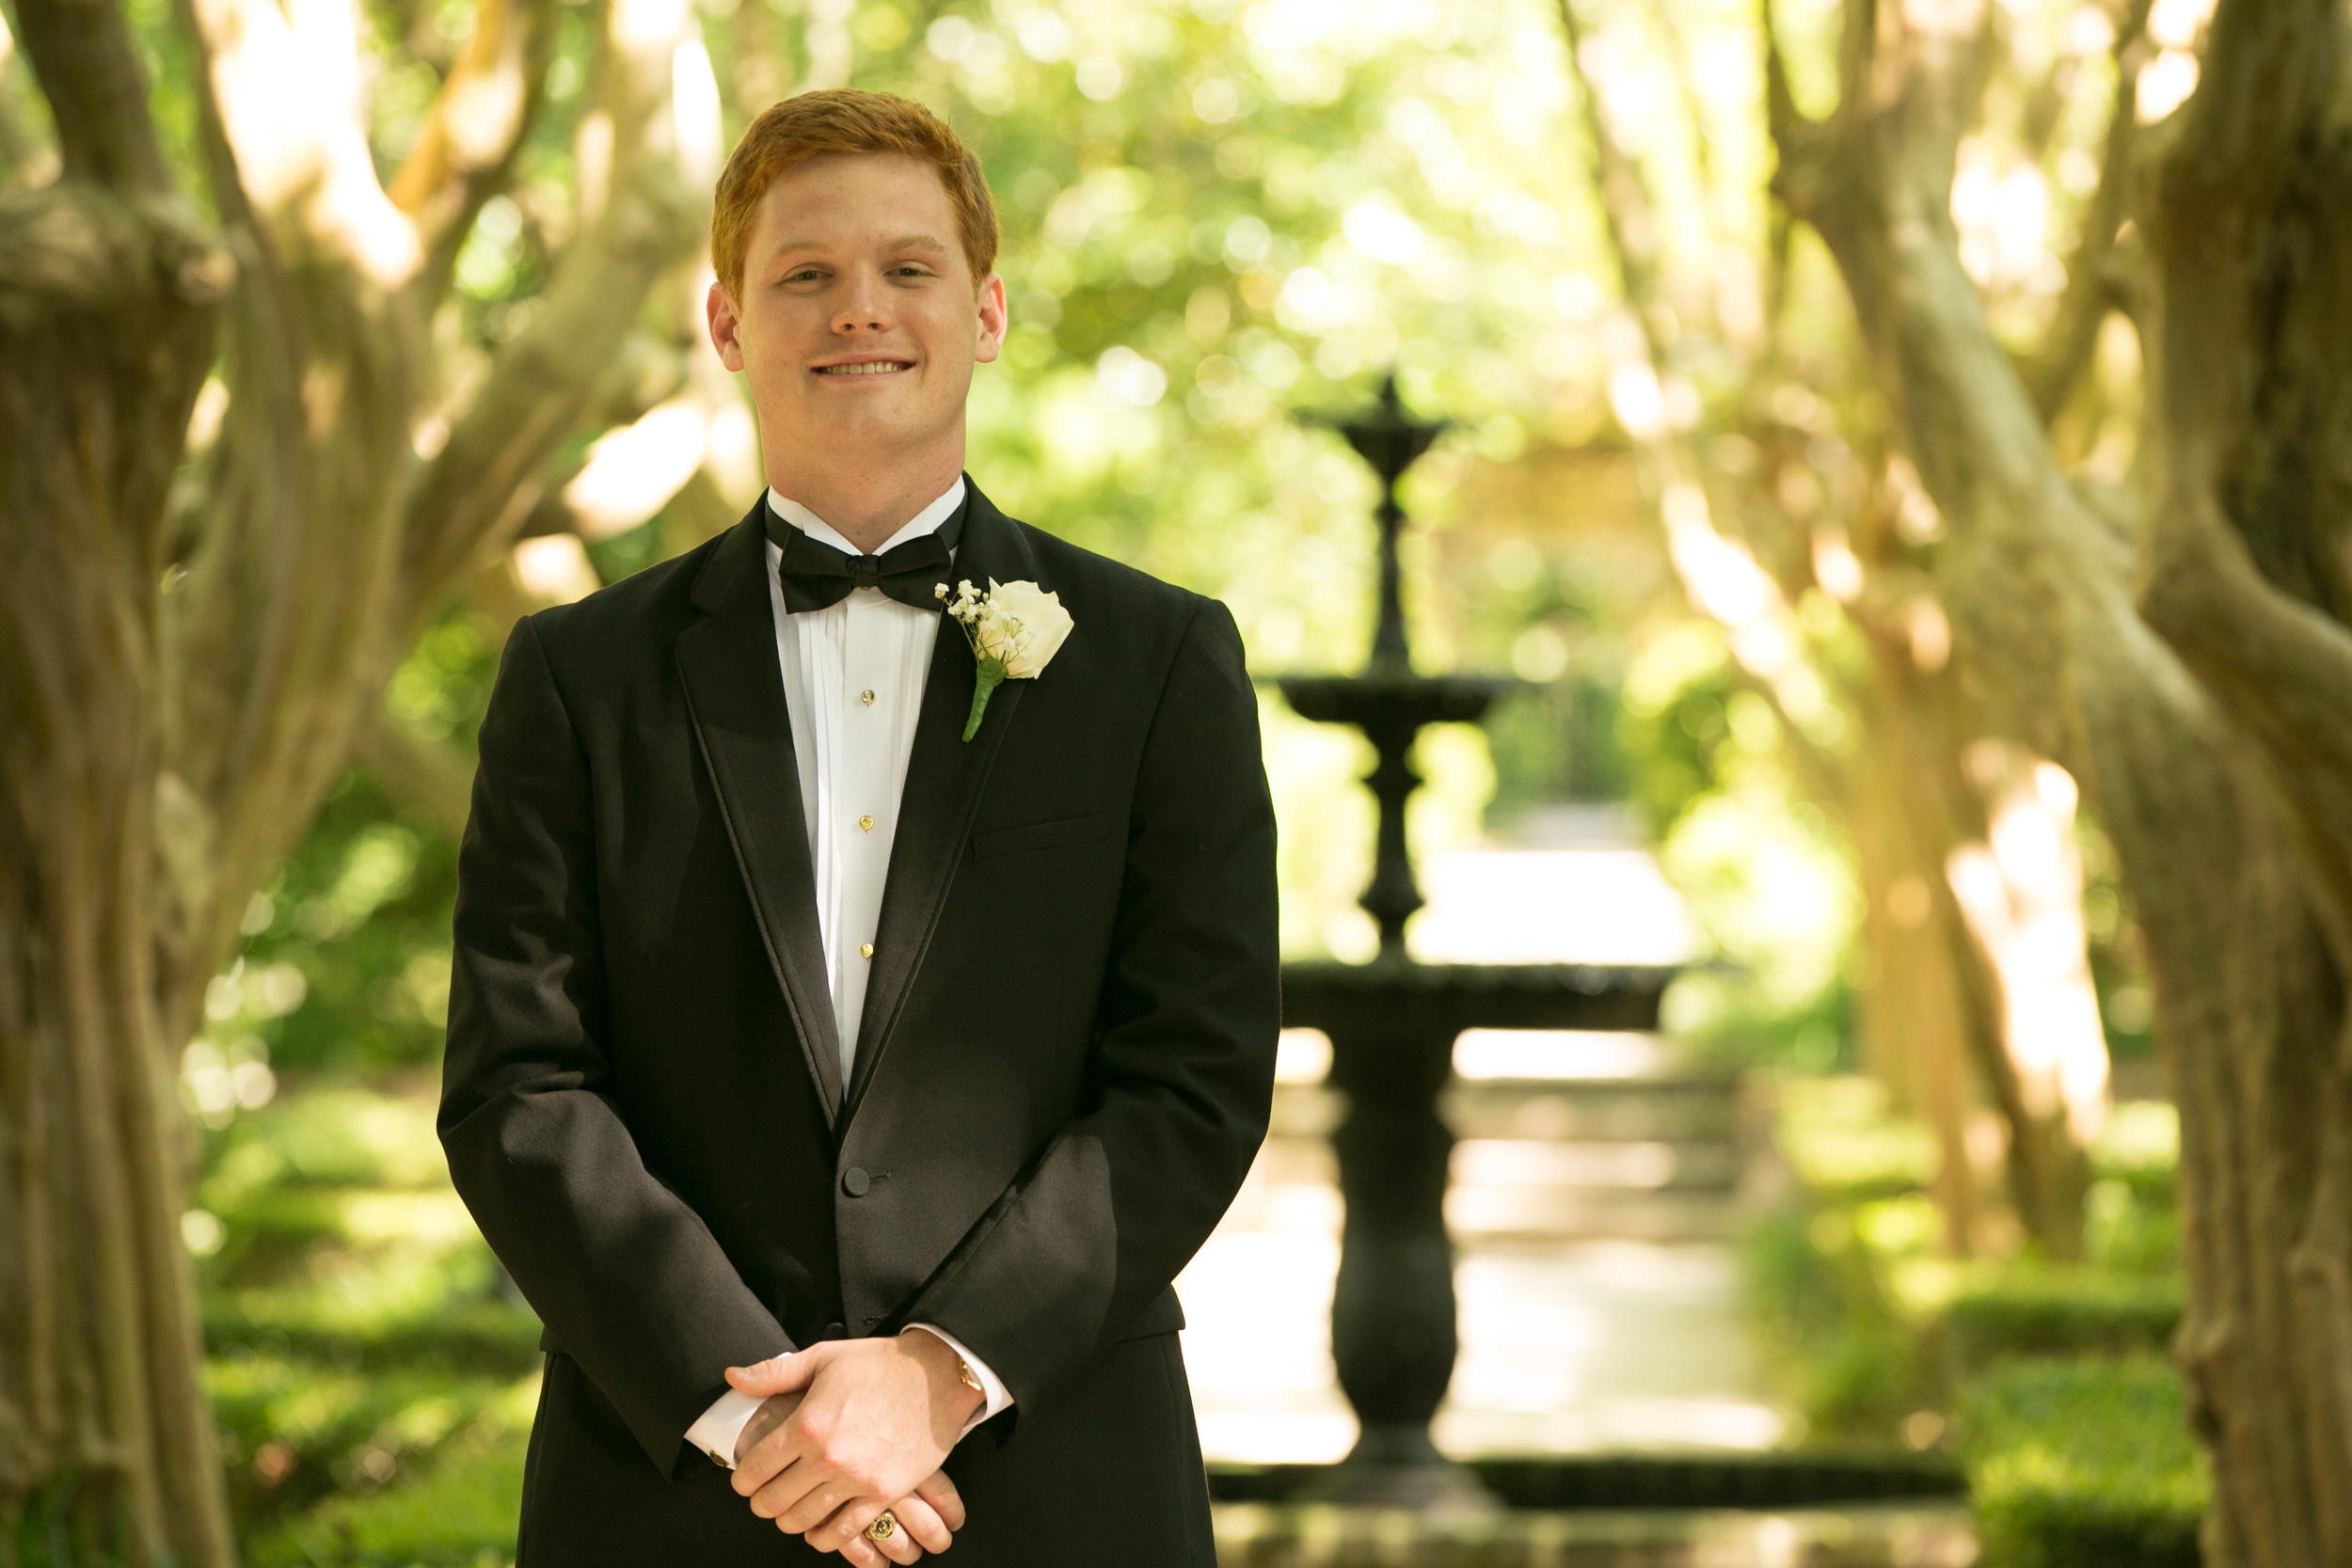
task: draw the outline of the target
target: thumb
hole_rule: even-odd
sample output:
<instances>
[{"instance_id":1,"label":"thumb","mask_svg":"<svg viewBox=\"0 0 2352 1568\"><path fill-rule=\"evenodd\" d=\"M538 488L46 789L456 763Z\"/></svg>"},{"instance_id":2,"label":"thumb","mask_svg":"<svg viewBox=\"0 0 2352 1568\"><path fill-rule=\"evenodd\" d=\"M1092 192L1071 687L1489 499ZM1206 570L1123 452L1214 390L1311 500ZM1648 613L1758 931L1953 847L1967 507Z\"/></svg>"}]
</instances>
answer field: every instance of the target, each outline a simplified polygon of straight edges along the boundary
<instances>
[{"instance_id":1,"label":"thumb","mask_svg":"<svg viewBox=\"0 0 2352 1568\"><path fill-rule=\"evenodd\" d=\"M787 1353L748 1366L727 1368L724 1375L730 1386L748 1395L762 1397L802 1390L807 1386L816 1370L811 1358L804 1354Z\"/></svg>"}]
</instances>

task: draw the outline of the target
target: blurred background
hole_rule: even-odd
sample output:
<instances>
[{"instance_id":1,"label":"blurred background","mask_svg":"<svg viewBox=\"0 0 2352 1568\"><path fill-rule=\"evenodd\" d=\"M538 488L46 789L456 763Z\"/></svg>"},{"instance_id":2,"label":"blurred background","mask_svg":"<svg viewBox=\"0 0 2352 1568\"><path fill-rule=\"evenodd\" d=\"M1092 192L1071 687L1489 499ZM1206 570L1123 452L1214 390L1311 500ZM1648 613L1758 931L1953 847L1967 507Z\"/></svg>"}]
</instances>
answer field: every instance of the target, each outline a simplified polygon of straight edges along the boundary
<instances>
[{"instance_id":1,"label":"blurred background","mask_svg":"<svg viewBox=\"0 0 2352 1568\"><path fill-rule=\"evenodd\" d=\"M762 486L751 407L702 337L707 188L741 125L782 94L843 83L909 94L941 111L980 153L1000 204L1011 337L973 390L970 471L1007 512L1230 604L1259 675L1361 668L1372 637L1378 480L1326 420L1362 412L1391 371L1406 411L1448 427L1402 482L1405 615L1421 669L1509 678L1486 721L1424 730L1406 832L1428 900L1407 941L1429 962L1676 965L1657 1029L1466 1033L1444 1097L1462 1350L1435 1438L1511 1502L1541 1493L1534 1462L1643 1460L1662 1511L1553 1510L1544 1553L1490 1517L1431 1523L1429 1555L1361 1555L1269 1481L1347 1454L1358 1422L1333 1374L1329 1319L1343 1216L1327 1134L1344 1114L1324 1034L1286 1031L1274 1134L1235 1211L1186 1275L1187 1349L1232 1561L1580 1561L1578 1528L1636 1562L2192 1562L2211 1485L2167 1344L2184 1311L2173 1112L2134 902L2079 771L1972 717L1966 638L1934 572L1952 531L1905 449L1902 408L1830 248L1774 195L1774 109L1826 115L1840 92L1839 7L1786 0L1773 78L1756 8L1702 0L308 0L287 7L129 0L120 16L163 170L246 271L302 298L230 308L224 349L188 358L185 448L163 490L164 631L308 724L270 759L166 766L155 815L167 859L183 794L237 853L164 946L195 970L160 1017L198 1144L183 1217L235 1542L253 1564L505 1564L537 1376L536 1325L451 1191L432 1127L472 742L501 643L518 615L589 594L730 526ZM2121 496L2140 459L2140 338L2092 283L2118 240L2122 145L2194 92L2209 5L2010 0L1957 8L1976 77L1947 174L1952 255L2039 406L2051 459L2090 498ZM1279 821L1285 958L1372 958L1373 751L1353 729L1305 721L1268 685L1260 716ZM0 195L104 166L31 55L47 8L0 0ZM1722 1512L1740 1482L1811 1454L1858 1465L1845 1496ZM306 593L340 622L251 651ZM173 721L199 751L232 707L187 702ZM220 538L269 538L266 570L222 568ZM308 475L258 501L274 451ZM341 583L389 574L405 586L360 603ZM370 401L368 376L396 359L399 397Z\"/></svg>"}]
</instances>

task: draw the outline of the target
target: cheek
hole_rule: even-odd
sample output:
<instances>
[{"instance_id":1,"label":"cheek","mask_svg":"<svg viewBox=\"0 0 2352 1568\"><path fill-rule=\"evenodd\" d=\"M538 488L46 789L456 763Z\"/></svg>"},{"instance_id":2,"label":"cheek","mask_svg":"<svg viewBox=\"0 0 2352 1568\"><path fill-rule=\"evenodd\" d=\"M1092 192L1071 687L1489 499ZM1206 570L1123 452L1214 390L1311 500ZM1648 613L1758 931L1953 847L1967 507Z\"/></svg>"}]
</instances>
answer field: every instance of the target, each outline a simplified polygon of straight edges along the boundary
<instances>
[{"instance_id":1,"label":"cheek","mask_svg":"<svg viewBox=\"0 0 2352 1568\"><path fill-rule=\"evenodd\" d=\"M932 352L940 359L950 364L970 361L982 347L984 341L977 323L958 309L943 309L931 314L925 324L924 336Z\"/></svg>"}]
</instances>

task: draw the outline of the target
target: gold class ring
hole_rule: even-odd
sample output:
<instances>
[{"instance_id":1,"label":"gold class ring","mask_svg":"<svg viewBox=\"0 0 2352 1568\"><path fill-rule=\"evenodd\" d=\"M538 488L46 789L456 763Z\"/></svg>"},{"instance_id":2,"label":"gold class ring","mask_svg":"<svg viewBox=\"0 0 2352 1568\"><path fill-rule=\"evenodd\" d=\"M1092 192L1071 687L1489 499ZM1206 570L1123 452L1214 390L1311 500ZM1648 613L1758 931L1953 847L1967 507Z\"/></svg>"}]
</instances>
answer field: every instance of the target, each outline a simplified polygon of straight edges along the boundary
<instances>
[{"instance_id":1,"label":"gold class ring","mask_svg":"<svg viewBox=\"0 0 2352 1568\"><path fill-rule=\"evenodd\" d=\"M898 1522L892 1513L885 1510L871 1522L863 1532L867 1539L877 1543L884 1542L894 1537L898 1528Z\"/></svg>"}]
</instances>

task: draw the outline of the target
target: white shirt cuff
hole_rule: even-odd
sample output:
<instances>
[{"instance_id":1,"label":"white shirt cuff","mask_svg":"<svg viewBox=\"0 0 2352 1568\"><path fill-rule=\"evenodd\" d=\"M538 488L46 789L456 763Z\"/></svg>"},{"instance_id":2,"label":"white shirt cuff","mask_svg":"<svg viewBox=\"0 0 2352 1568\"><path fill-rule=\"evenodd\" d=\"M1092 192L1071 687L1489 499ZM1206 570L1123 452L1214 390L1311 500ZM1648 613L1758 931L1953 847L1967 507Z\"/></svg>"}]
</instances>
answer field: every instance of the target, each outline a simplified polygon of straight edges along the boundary
<instances>
[{"instance_id":1,"label":"white shirt cuff","mask_svg":"<svg viewBox=\"0 0 2352 1568\"><path fill-rule=\"evenodd\" d=\"M736 1469L735 1447L741 1431L763 1402L762 1398L729 1388L686 1431L686 1441L727 1470Z\"/></svg>"},{"instance_id":2,"label":"white shirt cuff","mask_svg":"<svg viewBox=\"0 0 2352 1568\"><path fill-rule=\"evenodd\" d=\"M908 1324L908 1329L920 1329L936 1337L957 1354L979 1380L984 1395L984 1404L965 1424L958 1435L958 1440L1014 1403L1011 1393L987 1364L952 1335L933 1324L919 1323Z\"/></svg>"}]
</instances>

